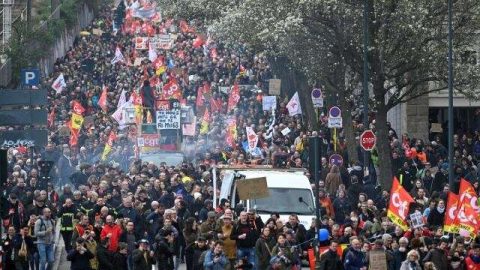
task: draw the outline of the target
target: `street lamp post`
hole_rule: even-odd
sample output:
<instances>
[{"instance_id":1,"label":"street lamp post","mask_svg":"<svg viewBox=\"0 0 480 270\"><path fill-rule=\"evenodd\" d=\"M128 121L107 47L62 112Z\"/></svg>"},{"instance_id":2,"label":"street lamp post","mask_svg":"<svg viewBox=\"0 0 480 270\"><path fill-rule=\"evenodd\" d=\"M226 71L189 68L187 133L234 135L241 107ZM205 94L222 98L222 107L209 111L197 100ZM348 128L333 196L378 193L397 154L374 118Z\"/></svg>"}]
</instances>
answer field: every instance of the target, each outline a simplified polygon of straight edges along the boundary
<instances>
[{"instance_id":1,"label":"street lamp post","mask_svg":"<svg viewBox=\"0 0 480 270\"><path fill-rule=\"evenodd\" d=\"M369 130L368 107L369 98L368 81L368 38L369 40L368 33L368 24L369 20L368 15L368 0L364 0L363 21L363 109L364 119L363 117L364 130ZM368 151L364 151L364 168L368 168L369 164L369 155Z\"/></svg>"},{"instance_id":2,"label":"street lamp post","mask_svg":"<svg viewBox=\"0 0 480 270\"><path fill-rule=\"evenodd\" d=\"M448 4L448 94L449 92L448 99L448 149L449 171L449 182L450 190L454 190L454 161L453 140L454 127L453 100L453 61L452 57L453 49L453 36L452 19L453 5L452 0L447 0Z\"/></svg>"}]
</instances>

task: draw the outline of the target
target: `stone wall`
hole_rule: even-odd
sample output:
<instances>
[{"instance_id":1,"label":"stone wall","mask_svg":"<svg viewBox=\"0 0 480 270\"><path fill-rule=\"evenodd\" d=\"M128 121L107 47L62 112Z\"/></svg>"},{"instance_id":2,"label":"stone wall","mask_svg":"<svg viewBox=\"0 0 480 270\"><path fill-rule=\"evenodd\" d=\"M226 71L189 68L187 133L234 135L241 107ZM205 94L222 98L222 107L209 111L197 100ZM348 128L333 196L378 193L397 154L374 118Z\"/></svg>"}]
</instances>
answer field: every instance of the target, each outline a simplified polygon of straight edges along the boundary
<instances>
[{"instance_id":1,"label":"stone wall","mask_svg":"<svg viewBox=\"0 0 480 270\"><path fill-rule=\"evenodd\" d=\"M405 117L406 131L409 135L410 138L414 138L421 139L427 142L429 133L429 96L424 96L406 103L405 108Z\"/></svg>"},{"instance_id":2,"label":"stone wall","mask_svg":"<svg viewBox=\"0 0 480 270\"><path fill-rule=\"evenodd\" d=\"M72 45L76 37L82 30L84 28L90 24L94 18L93 10L90 10L86 3L77 15L77 22L76 26L70 29L65 29L61 35L52 47L48 56L40 60L39 66L43 78L47 77L52 73L54 68L54 64L58 58L65 56L69 49Z\"/></svg>"}]
</instances>

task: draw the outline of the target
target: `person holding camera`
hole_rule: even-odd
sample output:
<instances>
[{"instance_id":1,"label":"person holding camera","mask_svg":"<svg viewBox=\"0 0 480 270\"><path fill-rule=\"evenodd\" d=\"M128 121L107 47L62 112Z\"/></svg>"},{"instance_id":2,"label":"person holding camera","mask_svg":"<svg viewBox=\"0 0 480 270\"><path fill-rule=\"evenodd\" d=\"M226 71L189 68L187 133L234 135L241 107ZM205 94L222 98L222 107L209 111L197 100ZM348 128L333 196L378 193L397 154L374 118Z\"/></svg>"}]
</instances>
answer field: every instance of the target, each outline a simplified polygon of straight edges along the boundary
<instances>
[{"instance_id":1,"label":"person holding camera","mask_svg":"<svg viewBox=\"0 0 480 270\"><path fill-rule=\"evenodd\" d=\"M142 239L139 243L139 248L133 251L132 257L133 261L133 270L151 270L153 265L155 264L154 252L149 249L149 244L148 240L144 239ZM162 270L160 267L157 269Z\"/></svg>"},{"instance_id":2,"label":"person holding camera","mask_svg":"<svg viewBox=\"0 0 480 270\"><path fill-rule=\"evenodd\" d=\"M71 270L91 270L90 260L94 258L94 256L85 246L85 242L84 238L78 238L76 241L76 245L75 249L71 250L67 257L67 260L71 262Z\"/></svg>"},{"instance_id":3,"label":"person holding camera","mask_svg":"<svg viewBox=\"0 0 480 270\"><path fill-rule=\"evenodd\" d=\"M219 270L230 269L230 262L227 257L223 251L224 242L220 240L218 241L217 241L213 249L208 251L207 252L205 256L204 267L207 270Z\"/></svg>"},{"instance_id":4,"label":"person holding camera","mask_svg":"<svg viewBox=\"0 0 480 270\"><path fill-rule=\"evenodd\" d=\"M16 235L13 239L14 256L15 270L29 270L29 260L32 255L32 251L34 250L34 244L32 239L29 235L28 226L24 226L24 227L20 229L20 233Z\"/></svg>"},{"instance_id":5,"label":"person holding camera","mask_svg":"<svg viewBox=\"0 0 480 270\"><path fill-rule=\"evenodd\" d=\"M292 247L287 241L287 238L285 234L279 234L277 237L277 244L272 250L272 256L277 256L280 260L281 265L282 265L281 269L291 269L295 266L293 262L297 256L297 252L296 248Z\"/></svg>"}]
</instances>

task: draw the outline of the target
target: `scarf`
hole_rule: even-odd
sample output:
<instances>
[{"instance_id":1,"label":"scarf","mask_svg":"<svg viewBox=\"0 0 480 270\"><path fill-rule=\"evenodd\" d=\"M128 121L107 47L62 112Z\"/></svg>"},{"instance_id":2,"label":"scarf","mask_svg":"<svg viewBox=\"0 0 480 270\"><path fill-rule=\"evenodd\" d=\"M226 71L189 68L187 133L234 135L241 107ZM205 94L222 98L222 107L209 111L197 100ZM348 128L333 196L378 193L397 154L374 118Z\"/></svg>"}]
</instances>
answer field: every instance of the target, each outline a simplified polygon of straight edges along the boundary
<instances>
[{"instance_id":1,"label":"scarf","mask_svg":"<svg viewBox=\"0 0 480 270\"><path fill-rule=\"evenodd\" d=\"M441 214L445 211L445 208L441 208L437 207L437 211Z\"/></svg>"}]
</instances>

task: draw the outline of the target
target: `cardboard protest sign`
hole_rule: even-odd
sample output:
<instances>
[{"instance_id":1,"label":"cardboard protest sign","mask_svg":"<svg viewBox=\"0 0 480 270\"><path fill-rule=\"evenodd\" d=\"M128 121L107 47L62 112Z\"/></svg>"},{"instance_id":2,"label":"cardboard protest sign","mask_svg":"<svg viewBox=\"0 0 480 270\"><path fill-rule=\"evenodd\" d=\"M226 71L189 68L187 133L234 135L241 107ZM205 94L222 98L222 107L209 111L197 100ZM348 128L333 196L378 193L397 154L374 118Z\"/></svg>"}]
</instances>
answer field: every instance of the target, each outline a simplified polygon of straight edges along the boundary
<instances>
[{"instance_id":1,"label":"cardboard protest sign","mask_svg":"<svg viewBox=\"0 0 480 270\"><path fill-rule=\"evenodd\" d=\"M148 37L135 37L135 49L140 50L147 50L148 48Z\"/></svg>"},{"instance_id":2,"label":"cardboard protest sign","mask_svg":"<svg viewBox=\"0 0 480 270\"><path fill-rule=\"evenodd\" d=\"M237 183L237 189L240 199L244 200L261 198L270 197L266 179L265 177L256 178L246 179L237 180L236 185Z\"/></svg>"},{"instance_id":3,"label":"cardboard protest sign","mask_svg":"<svg viewBox=\"0 0 480 270\"><path fill-rule=\"evenodd\" d=\"M136 59L135 57L134 66L139 66L143 63L141 62L146 59L145 57L137 57Z\"/></svg>"},{"instance_id":4,"label":"cardboard protest sign","mask_svg":"<svg viewBox=\"0 0 480 270\"><path fill-rule=\"evenodd\" d=\"M369 262L370 262L368 270L383 270L387 269L386 255L385 252L386 251L380 250L381 251L373 250L369 252Z\"/></svg>"},{"instance_id":5,"label":"cardboard protest sign","mask_svg":"<svg viewBox=\"0 0 480 270\"><path fill-rule=\"evenodd\" d=\"M92 29L92 33L95 35L100 36L102 36L103 32L104 33L102 30L98 29L94 29L96 28Z\"/></svg>"},{"instance_id":6,"label":"cardboard protest sign","mask_svg":"<svg viewBox=\"0 0 480 270\"><path fill-rule=\"evenodd\" d=\"M281 89L281 79L270 79L269 82L269 93L270 95L274 95L276 96L280 95Z\"/></svg>"},{"instance_id":7,"label":"cardboard protest sign","mask_svg":"<svg viewBox=\"0 0 480 270\"><path fill-rule=\"evenodd\" d=\"M166 34L162 35L157 35L155 36L150 38L150 43L157 49L162 49L167 50L171 49L172 45L173 45L173 41L170 35Z\"/></svg>"}]
</instances>

